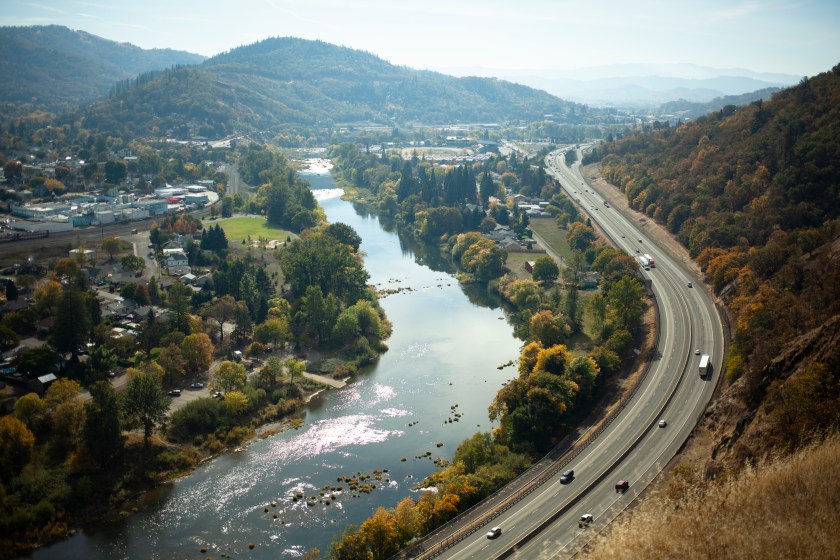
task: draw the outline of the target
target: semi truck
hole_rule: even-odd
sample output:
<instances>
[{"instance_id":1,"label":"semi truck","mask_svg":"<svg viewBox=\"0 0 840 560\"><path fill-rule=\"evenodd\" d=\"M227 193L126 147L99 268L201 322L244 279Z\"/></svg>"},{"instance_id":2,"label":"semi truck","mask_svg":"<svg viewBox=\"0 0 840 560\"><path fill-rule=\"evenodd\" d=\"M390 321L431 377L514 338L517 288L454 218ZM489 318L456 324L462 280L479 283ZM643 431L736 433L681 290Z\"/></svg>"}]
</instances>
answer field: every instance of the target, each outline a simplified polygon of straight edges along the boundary
<instances>
[{"instance_id":1,"label":"semi truck","mask_svg":"<svg viewBox=\"0 0 840 560\"><path fill-rule=\"evenodd\" d=\"M654 268L655 266L654 260L652 256L648 254L644 254L644 256L647 260L650 268Z\"/></svg>"},{"instance_id":2,"label":"semi truck","mask_svg":"<svg viewBox=\"0 0 840 560\"><path fill-rule=\"evenodd\" d=\"M636 258L638 259L639 263L644 269L645 270L650 270L650 265L648 260L643 254Z\"/></svg>"},{"instance_id":3,"label":"semi truck","mask_svg":"<svg viewBox=\"0 0 840 560\"><path fill-rule=\"evenodd\" d=\"M710 355L702 355L700 359L699 368L699 373L700 377L705 377L709 372L711 368L710 359Z\"/></svg>"}]
</instances>

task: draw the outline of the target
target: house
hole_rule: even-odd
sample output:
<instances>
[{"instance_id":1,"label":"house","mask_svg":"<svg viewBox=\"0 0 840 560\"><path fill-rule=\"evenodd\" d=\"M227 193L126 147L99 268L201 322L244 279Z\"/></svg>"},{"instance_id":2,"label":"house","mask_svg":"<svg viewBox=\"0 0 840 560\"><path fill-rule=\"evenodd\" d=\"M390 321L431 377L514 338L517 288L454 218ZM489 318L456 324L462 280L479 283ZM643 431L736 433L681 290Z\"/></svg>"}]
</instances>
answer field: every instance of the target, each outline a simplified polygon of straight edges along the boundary
<instances>
[{"instance_id":1,"label":"house","mask_svg":"<svg viewBox=\"0 0 840 560\"><path fill-rule=\"evenodd\" d=\"M188 267L189 265L188 259L185 253L181 250L182 251L173 251L168 253L164 252L164 266L169 269L177 267Z\"/></svg>"}]
</instances>

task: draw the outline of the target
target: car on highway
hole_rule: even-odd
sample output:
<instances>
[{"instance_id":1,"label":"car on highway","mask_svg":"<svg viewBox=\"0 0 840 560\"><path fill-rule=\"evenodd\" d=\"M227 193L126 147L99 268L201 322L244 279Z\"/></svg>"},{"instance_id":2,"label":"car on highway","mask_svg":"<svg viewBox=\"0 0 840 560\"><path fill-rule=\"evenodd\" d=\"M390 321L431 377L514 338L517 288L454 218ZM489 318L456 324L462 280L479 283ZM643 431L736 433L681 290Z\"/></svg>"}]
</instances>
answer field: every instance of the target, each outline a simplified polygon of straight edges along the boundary
<instances>
[{"instance_id":1,"label":"car on highway","mask_svg":"<svg viewBox=\"0 0 840 560\"><path fill-rule=\"evenodd\" d=\"M624 233L623 235L622 233L621 238L624 239L625 237Z\"/></svg>"},{"instance_id":2,"label":"car on highway","mask_svg":"<svg viewBox=\"0 0 840 560\"><path fill-rule=\"evenodd\" d=\"M563 484L567 484L571 482L574 478L574 471L573 469L569 469L562 473L561 477L560 478L560 483Z\"/></svg>"},{"instance_id":3,"label":"car on highway","mask_svg":"<svg viewBox=\"0 0 840 560\"><path fill-rule=\"evenodd\" d=\"M640 253L640 250L637 248L635 249L636 253Z\"/></svg>"},{"instance_id":4,"label":"car on highway","mask_svg":"<svg viewBox=\"0 0 840 560\"><path fill-rule=\"evenodd\" d=\"M667 423L665 419L661 419L658 424L660 428L665 428L667 425Z\"/></svg>"},{"instance_id":5,"label":"car on highway","mask_svg":"<svg viewBox=\"0 0 840 560\"><path fill-rule=\"evenodd\" d=\"M179 397L181 394L181 390L179 389L173 389L167 392L168 395L174 397Z\"/></svg>"},{"instance_id":6,"label":"car on highway","mask_svg":"<svg viewBox=\"0 0 840 560\"><path fill-rule=\"evenodd\" d=\"M695 349L694 354L696 355L700 355L700 351L699 349Z\"/></svg>"},{"instance_id":7,"label":"car on highway","mask_svg":"<svg viewBox=\"0 0 840 560\"><path fill-rule=\"evenodd\" d=\"M688 282L687 285L688 288L692 288L693 287L691 282Z\"/></svg>"},{"instance_id":8,"label":"car on highway","mask_svg":"<svg viewBox=\"0 0 840 560\"><path fill-rule=\"evenodd\" d=\"M592 523L593 519L593 515L586 513L588 514L583 514L580 518L578 524L580 529L588 526Z\"/></svg>"},{"instance_id":9,"label":"car on highway","mask_svg":"<svg viewBox=\"0 0 840 560\"><path fill-rule=\"evenodd\" d=\"M502 531L501 527L496 526L491 529L487 532L486 537L489 539L494 539L500 535L501 535Z\"/></svg>"},{"instance_id":10,"label":"car on highway","mask_svg":"<svg viewBox=\"0 0 840 560\"><path fill-rule=\"evenodd\" d=\"M616 492L624 493L628 488L629 490L629 482L626 480L619 480L616 484L615 486Z\"/></svg>"}]
</instances>

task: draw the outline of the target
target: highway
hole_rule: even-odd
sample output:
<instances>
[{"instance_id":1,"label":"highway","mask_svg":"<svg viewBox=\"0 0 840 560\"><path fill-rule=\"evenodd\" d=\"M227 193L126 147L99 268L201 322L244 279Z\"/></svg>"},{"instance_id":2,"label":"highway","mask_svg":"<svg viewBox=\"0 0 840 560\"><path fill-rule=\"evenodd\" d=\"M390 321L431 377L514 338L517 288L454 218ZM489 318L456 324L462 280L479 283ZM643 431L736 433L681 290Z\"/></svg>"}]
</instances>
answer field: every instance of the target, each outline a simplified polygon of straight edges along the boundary
<instances>
[{"instance_id":1,"label":"highway","mask_svg":"<svg viewBox=\"0 0 840 560\"><path fill-rule=\"evenodd\" d=\"M504 506L501 511L486 511L472 515L473 522L456 524L454 532L438 532L433 542L424 542L413 557L423 558L480 559L501 558L542 559L571 557L593 536L615 518L648 485L679 450L700 418L712 395L721 370L724 348L724 335L720 317L704 284L677 261L655 245L630 219L604 204L603 198L584 182L577 164L567 168L562 149L548 155L546 159L550 172L617 246L634 256L647 253L654 257L655 268L641 273L649 280L658 307L660 327L657 351L646 375L605 429L572 458L560 458L550 470L555 473L522 498L499 500ZM712 374L701 379L698 369L700 357L695 351L710 355L713 366ZM576 478L569 484L559 484L559 471L573 467ZM589 527L579 528L578 519L587 512L595 519ZM484 534L494 525L503 528L500 536L489 540ZM630 488L622 494L614 490L617 480L627 480ZM659 419L666 419L666 427L659 427Z\"/></svg>"}]
</instances>

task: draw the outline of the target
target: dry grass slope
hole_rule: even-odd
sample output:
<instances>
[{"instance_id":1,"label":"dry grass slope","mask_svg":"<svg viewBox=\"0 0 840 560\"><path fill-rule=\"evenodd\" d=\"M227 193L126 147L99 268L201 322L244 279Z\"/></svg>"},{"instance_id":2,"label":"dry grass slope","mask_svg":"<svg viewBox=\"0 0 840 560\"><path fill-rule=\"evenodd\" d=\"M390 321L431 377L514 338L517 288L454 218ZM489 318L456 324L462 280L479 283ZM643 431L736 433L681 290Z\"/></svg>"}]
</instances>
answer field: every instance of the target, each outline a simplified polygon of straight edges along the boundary
<instances>
[{"instance_id":1,"label":"dry grass slope","mask_svg":"<svg viewBox=\"0 0 840 560\"><path fill-rule=\"evenodd\" d=\"M706 559L778 559L807 558L811 560L840 558L840 544L837 540L840 516L840 438L835 434L820 443L811 445L792 455L764 463L755 468L748 468L724 481L702 482L698 473L685 473L677 477L664 494L658 494L644 501L638 509L621 519L596 539L581 557L603 559L644 559L677 558L681 560Z\"/></svg>"}]
</instances>

